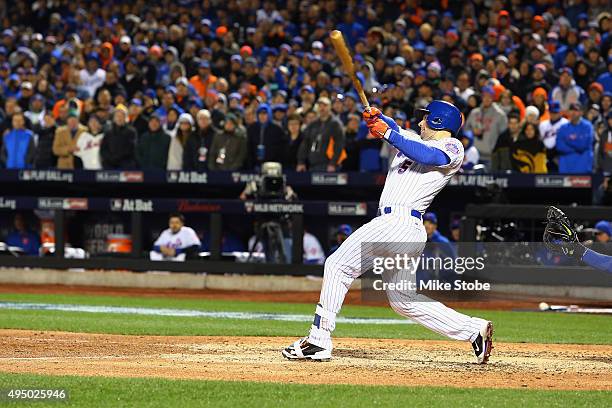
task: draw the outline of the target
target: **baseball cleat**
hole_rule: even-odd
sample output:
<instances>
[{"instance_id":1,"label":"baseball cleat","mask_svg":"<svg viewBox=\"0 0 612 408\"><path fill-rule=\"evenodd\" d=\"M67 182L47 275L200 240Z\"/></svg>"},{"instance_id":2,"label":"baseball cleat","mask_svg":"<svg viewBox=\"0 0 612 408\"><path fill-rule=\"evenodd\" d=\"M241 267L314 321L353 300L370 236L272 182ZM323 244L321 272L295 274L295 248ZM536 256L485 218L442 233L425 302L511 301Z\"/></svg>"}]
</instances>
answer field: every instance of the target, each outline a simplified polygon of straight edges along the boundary
<instances>
[{"instance_id":1,"label":"baseball cleat","mask_svg":"<svg viewBox=\"0 0 612 408\"><path fill-rule=\"evenodd\" d=\"M282 355L286 358L292 360L304 360L327 361L331 360L331 350L326 349L309 343L307 336L298 340L282 351Z\"/></svg>"},{"instance_id":2,"label":"baseball cleat","mask_svg":"<svg viewBox=\"0 0 612 408\"><path fill-rule=\"evenodd\" d=\"M493 347L493 327L492 322L487 322L485 327L483 327L475 341L471 343L477 359L478 364L485 364L487 363Z\"/></svg>"}]
</instances>

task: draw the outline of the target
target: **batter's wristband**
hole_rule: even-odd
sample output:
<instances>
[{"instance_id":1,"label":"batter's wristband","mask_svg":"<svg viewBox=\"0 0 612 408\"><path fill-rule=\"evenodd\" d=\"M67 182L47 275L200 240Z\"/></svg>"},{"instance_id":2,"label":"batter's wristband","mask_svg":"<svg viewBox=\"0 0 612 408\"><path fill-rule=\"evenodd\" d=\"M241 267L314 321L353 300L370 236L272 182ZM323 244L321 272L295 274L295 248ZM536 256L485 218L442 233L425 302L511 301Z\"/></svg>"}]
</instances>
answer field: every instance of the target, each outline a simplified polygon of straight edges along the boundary
<instances>
[{"instance_id":1,"label":"batter's wristband","mask_svg":"<svg viewBox=\"0 0 612 408\"><path fill-rule=\"evenodd\" d=\"M380 119L382 119L389 127L391 129L399 133L399 127L395 121L395 120L381 113L380 115Z\"/></svg>"}]
</instances>

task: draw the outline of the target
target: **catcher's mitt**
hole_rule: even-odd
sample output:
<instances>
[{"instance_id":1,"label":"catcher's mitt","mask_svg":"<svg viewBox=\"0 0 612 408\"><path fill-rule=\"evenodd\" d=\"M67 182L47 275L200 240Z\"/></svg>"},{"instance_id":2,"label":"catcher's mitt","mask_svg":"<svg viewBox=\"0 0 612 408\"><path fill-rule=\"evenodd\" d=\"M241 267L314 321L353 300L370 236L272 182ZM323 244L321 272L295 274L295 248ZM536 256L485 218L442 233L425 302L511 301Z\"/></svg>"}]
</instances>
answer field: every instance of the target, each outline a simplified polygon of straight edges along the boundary
<instances>
[{"instance_id":1,"label":"catcher's mitt","mask_svg":"<svg viewBox=\"0 0 612 408\"><path fill-rule=\"evenodd\" d=\"M548 249L554 252L562 253L567 256L572 256L581 259L586 249L578 240L577 234L566 215L558 208L552 206L548 208L547 220L547 224L545 228L543 239L544 243Z\"/></svg>"}]
</instances>

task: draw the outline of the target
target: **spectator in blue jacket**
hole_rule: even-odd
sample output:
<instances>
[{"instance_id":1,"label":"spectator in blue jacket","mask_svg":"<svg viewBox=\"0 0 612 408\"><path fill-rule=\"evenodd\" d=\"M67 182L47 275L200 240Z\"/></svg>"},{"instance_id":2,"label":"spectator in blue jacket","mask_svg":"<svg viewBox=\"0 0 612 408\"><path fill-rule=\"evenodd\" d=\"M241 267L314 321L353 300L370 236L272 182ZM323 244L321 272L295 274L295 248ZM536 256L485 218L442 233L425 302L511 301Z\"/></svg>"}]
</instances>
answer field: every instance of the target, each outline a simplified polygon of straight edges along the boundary
<instances>
[{"instance_id":1,"label":"spectator in blue jacket","mask_svg":"<svg viewBox=\"0 0 612 408\"><path fill-rule=\"evenodd\" d=\"M557 135L556 148L559 155L559 173L591 173L593 168L593 154L594 132L592 124L582 117L582 106L578 103L572 103L569 110L570 122L560 127Z\"/></svg>"},{"instance_id":2,"label":"spectator in blue jacket","mask_svg":"<svg viewBox=\"0 0 612 408\"><path fill-rule=\"evenodd\" d=\"M30 255L38 255L40 246L40 238L38 234L28 228L24 218L19 212L14 218L14 231L9 234L6 239L6 245L22 248L25 254Z\"/></svg>"},{"instance_id":3,"label":"spectator in blue jacket","mask_svg":"<svg viewBox=\"0 0 612 408\"><path fill-rule=\"evenodd\" d=\"M380 156L381 147L383 143L381 139L373 137L370 133L364 121L360 121L356 126L352 115L349 119L349 122L347 128L358 126L358 131L355 139L359 154L359 170L363 172L374 172L381 171L382 167L382 160Z\"/></svg>"},{"instance_id":4,"label":"spectator in blue jacket","mask_svg":"<svg viewBox=\"0 0 612 408\"><path fill-rule=\"evenodd\" d=\"M603 87L605 92L612 92L612 55L609 55L607 60L607 64L608 70L597 77L596 82L600 83Z\"/></svg>"},{"instance_id":5,"label":"spectator in blue jacket","mask_svg":"<svg viewBox=\"0 0 612 408\"><path fill-rule=\"evenodd\" d=\"M22 169L31 168L35 157L35 149L34 136L32 131L25 128L25 118L22 112L14 114L12 118L12 128L4 135L2 147L0 154L0 160L7 169Z\"/></svg>"}]
</instances>

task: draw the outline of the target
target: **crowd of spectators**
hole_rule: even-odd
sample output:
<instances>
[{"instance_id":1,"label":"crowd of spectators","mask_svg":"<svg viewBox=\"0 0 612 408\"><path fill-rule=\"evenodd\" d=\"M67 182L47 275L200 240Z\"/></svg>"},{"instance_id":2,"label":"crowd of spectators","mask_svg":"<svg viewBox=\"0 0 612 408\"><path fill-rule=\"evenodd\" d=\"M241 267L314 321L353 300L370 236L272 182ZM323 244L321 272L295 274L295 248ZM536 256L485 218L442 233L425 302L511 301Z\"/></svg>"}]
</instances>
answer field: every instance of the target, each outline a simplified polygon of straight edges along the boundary
<instances>
[{"instance_id":1,"label":"crowd of spectators","mask_svg":"<svg viewBox=\"0 0 612 408\"><path fill-rule=\"evenodd\" d=\"M480 164L493 171L584 173L612 171L612 21L608 0L572 0L370 1L224 1L64 1L0 0L0 164L5 168L216 170L253 170L266 161L282 162L285 169L325 171L385 171L393 150L370 136L361 119L361 105L348 77L344 75L327 35L334 27L342 30L352 50L358 73L371 102L404 127L418 128L412 112L437 98L456 104L465 115L465 126L458 136L466 146L465 172Z\"/></svg>"}]
</instances>

